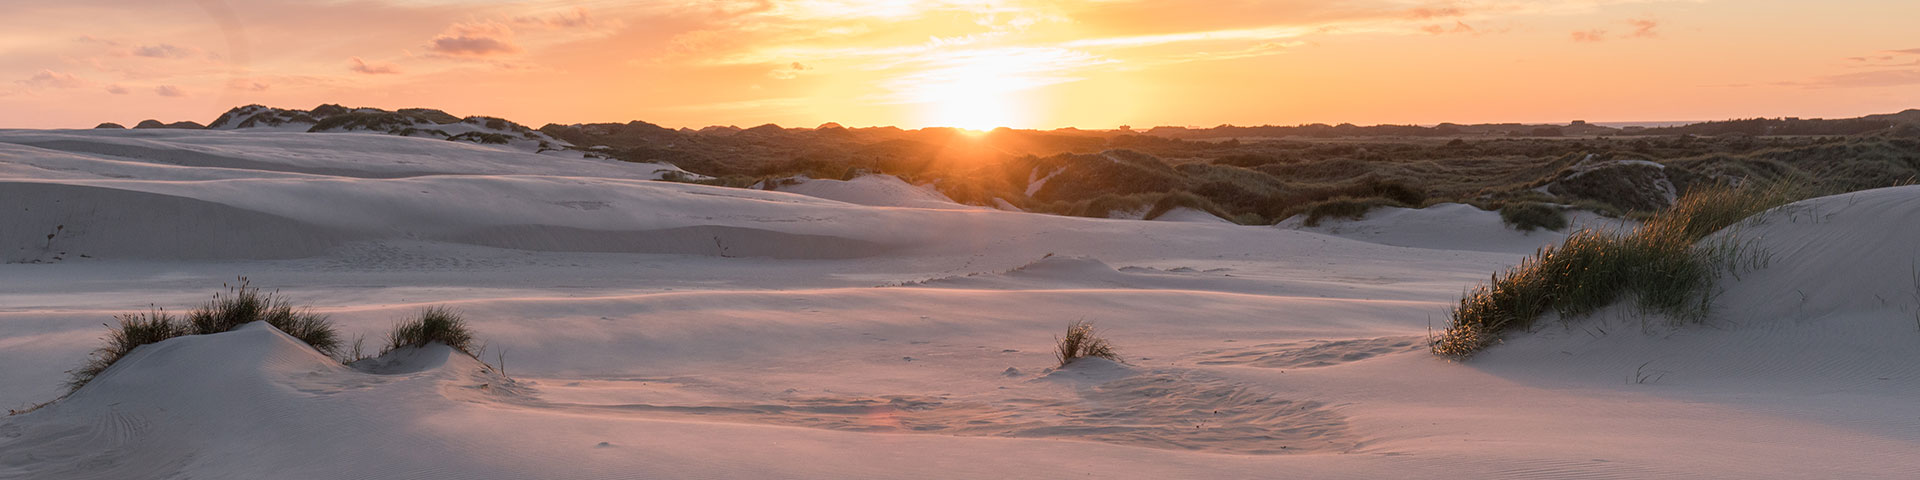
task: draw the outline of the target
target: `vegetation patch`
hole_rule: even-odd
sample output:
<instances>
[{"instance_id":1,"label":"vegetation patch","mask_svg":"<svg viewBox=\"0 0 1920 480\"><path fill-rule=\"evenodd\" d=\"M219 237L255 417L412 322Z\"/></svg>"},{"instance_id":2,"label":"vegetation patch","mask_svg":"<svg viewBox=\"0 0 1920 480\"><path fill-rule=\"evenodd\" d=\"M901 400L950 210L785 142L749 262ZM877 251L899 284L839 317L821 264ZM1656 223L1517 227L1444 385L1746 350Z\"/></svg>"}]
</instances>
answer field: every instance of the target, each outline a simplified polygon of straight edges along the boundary
<instances>
[{"instance_id":1,"label":"vegetation patch","mask_svg":"<svg viewBox=\"0 0 1920 480\"><path fill-rule=\"evenodd\" d=\"M1340 219L1357 220L1362 218L1373 209L1394 203L1384 199L1376 198L1353 198L1344 196L1312 203L1304 208L1305 217L1302 224L1308 227L1318 227L1325 219Z\"/></svg>"},{"instance_id":2,"label":"vegetation patch","mask_svg":"<svg viewBox=\"0 0 1920 480\"><path fill-rule=\"evenodd\" d=\"M1549 311L1565 319L1577 318L1631 297L1646 311L1665 314L1677 322L1704 320L1715 280L1721 273L1738 267L1744 260L1736 245L1724 241L1701 245L1702 239L1753 215L1797 198L1789 190L1778 188L1718 186L1696 190L1678 199L1673 206L1649 217L1639 228L1623 234L1592 230L1575 231L1562 245L1544 247L1505 272L1494 274L1489 283L1472 289L1451 312L1449 327L1430 341L1434 353L1453 358L1467 358L1499 341L1506 332L1530 329L1536 320Z\"/></svg>"},{"instance_id":3,"label":"vegetation patch","mask_svg":"<svg viewBox=\"0 0 1920 480\"><path fill-rule=\"evenodd\" d=\"M118 326L109 326L109 333L104 339L104 345L93 351L86 365L69 372L70 377L66 384L70 391L79 389L137 347L160 342L168 339L190 334L190 327L182 321L160 309L156 308L149 312L124 314L117 317Z\"/></svg>"},{"instance_id":4,"label":"vegetation patch","mask_svg":"<svg viewBox=\"0 0 1920 480\"><path fill-rule=\"evenodd\" d=\"M424 347L432 343L442 343L470 356L474 356L477 349L473 333L462 315L446 307L436 306L426 308L414 317L399 324L389 333L387 345L382 353L406 347Z\"/></svg>"},{"instance_id":5,"label":"vegetation patch","mask_svg":"<svg viewBox=\"0 0 1920 480\"><path fill-rule=\"evenodd\" d=\"M1565 229L1568 225L1568 218L1562 209L1539 202L1520 202L1506 204L1498 210L1503 223L1512 228L1523 231L1532 231L1538 229L1557 231Z\"/></svg>"},{"instance_id":6,"label":"vegetation patch","mask_svg":"<svg viewBox=\"0 0 1920 480\"><path fill-rule=\"evenodd\" d=\"M262 293L258 288L251 287L247 278L241 277L237 285L229 286L226 294L216 294L214 299L188 314L186 320L190 334L209 334L230 331L251 322L262 321L330 356L335 354L340 345L340 337L326 316L313 313L305 308L295 309L286 298L277 298L277 292Z\"/></svg>"},{"instance_id":7,"label":"vegetation patch","mask_svg":"<svg viewBox=\"0 0 1920 480\"><path fill-rule=\"evenodd\" d=\"M1055 354L1060 366L1063 367L1081 358L1102 358L1118 362L1122 361L1110 343L1105 339L1099 336L1091 323L1081 320L1069 324L1065 336L1056 338L1056 347Z\"/></svg>"},{"instance_id":8,"label":"vegetation patch","mask_svg":"<svg viewBox=\"0 0 1920 480\"><path fill-rule=\"evenodd\" d=\"M327 317L292 307L288 301L250 286L247 278L241 277L237 286L229 286L226 294L216 294L214 299L189 313L183 320L157 308L145 313L134 313L117 316L118 326L110 325L102 346L94 351L85 365L69 372L70 377L66 384L70 390L77 390L106 370L137 347L187 335L222 333L256 321L263 321L329 356L334 356L340 344L338 334Z\"/></svg>"}]
</instances>

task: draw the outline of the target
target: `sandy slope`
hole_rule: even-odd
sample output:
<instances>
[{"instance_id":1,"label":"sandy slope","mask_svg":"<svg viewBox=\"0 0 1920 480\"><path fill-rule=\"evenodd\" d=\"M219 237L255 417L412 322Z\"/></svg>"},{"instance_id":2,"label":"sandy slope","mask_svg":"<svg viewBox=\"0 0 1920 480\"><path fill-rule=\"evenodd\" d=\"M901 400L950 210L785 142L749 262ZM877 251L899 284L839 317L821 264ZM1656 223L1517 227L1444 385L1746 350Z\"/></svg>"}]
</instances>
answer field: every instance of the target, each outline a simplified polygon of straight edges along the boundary
<instances>
[{"instance_id":1,"label":"sandy slope","mask_svg":"<svg viewBox=\"0 0 1920 480\"><path fill-rule=\"evenodd\" d=\"M1920 295L1914 279L1920 188L1888 189L1804 202L1736 232L1771 261L1727 282L1711 327L1647 327L1630 310L1518 337L1465 365L1425 354L1422 338L1461 290L1555 236L1466 227L1486 218L1440 208L1375 217L1401 232L1370 237L1212 223L1079 219L944 205L884 179L821 185L808 195L653 182L657 167L542 155L427 139L348 134L117 131L111 132L0 132L0 205L0 293L0 403L20 407L59 396L63 370L80 364L111 315L157 304L179 310L241 274L331 315L347 334L378 338L394 321L426 304L446 304L467 312L505 374L443 347L408 351L344 367L261 325L143 347L91 385L36 412L0 419L0 478L688 478L1110 477L1769 478L1900 478L1919 467ZM1050 337L1072 319L1094 320L1119 346L1128 364L1094 362L1052 371Z\"/></svg>"}]
</instances>

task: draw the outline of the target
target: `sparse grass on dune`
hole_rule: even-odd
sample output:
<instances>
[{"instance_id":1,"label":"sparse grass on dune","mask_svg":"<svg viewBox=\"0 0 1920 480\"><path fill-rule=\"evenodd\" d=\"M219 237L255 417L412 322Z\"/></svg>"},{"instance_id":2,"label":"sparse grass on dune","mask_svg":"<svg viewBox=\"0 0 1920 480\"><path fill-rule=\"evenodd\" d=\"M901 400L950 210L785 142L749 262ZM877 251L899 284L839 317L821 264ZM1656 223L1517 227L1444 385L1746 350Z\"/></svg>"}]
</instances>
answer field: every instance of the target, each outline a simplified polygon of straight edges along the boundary
<instances>
[{"instance_id":1,"label":"sparse grass on dune","mask_svg":"<svg viewBox=\"0 0 1920 480\"><path fill-rule=\"evenodd\" d=\"M1060 366L1063 367L1081 358L1102 358L1120 362L1120 358L1108 341L1098 336L1092 324L1085 321L1076 321L1068 325L1065 337L1057 337L1055 354Z\"/></svg>"},{"instance_id":2,"label":"sparse grass on dune","mask_svg":"<svg viewBox=\"0 0 1920 480\"><path fill-rule=\"evenodd\" d=\"M1539 317L1552 310L1563 318L1578 318L1630 297L1644 310L1665 314L1678 321L1696 321L1705 317L1715 278L1740 260L1736 245L1724 243L1701 245L1702 238L1796 197L1788 189L1771 187L1704 187L1683 196L1672 207L1649 217L1641 227L1623 234L1591 230L1574 231L1561 245L1544 247L1518 265L1491 277L1490 282L1470 290L1450 314L1450 326L1430 341L1435 353L1452 358L1467 358L1499 341L1506 332L1529 329Z\"/></svg>"},{"instance_id":3,"label":"sparse grass on dune","mask_svg":"<svg viewBox=\"0 0 1920 480\"><path fill-rule=\"evenodd\" d=\"M131 313L118 316L118 327L111 326L108 336L103 339L105 344L92 352L86 365L69 372L70 378L65 385L71 390L76 390L90 381L137 347L189 334L190 328L186 323L160 309L156 308L147 313Z\"/></svg>"},{"instance_id":4,"label":"sparse grass on dune","mask_svg":"<svg viewBox=\"0 0 1920 480\"><path fill-rule=\"evenodd\" d=\"M305 309L296 309L284 298L277 298L274 292L264 293L250 285L246 277L240 277L238 285L229 286L226 295L216 294L214 299L187 315L187 322L192 334L206 334L230 331L242 325L256 321L265 321L276 328L304 342L323 353L330 355L335 354L340 342L338 334L324 315L315 314Z\"/></svg>"},{"instance_id":5,"label":"sparse grass on dune","mask_svg":"<svg viewBox=\"0 0 1920 480\"><path fill-rule=\"evenodd\" d=\"M432 343L442 343L470 356L475 356L475 338L472 331L460 314L446 307L434 306L425 309L411 319L401 322L389 333L387 346L382 351L389 351L406 347L424 347Z\"/></svg>"},{"instance_id":6,"label":"sparse grass on dune","mask_svg":"<svg viewBox=\"0 0 1920 480\"><path fill-rule=\"evenodd\" d=\"M183 319L156 308L149 312L120 315L118 326L109 325L109 332L104 345L92 352L87 364L69 372L70 377L66 385L71 390L77 390L106 370L137 347L183 336L226 332L255 321L264 321L329 356L334 356L339 346L338 334L326 316L295 308L286 300L252 287L245 277L241 277L237 286L229 286L225 294L216 294L214 299L191 312Z\"/></svg>"}]
</instances>

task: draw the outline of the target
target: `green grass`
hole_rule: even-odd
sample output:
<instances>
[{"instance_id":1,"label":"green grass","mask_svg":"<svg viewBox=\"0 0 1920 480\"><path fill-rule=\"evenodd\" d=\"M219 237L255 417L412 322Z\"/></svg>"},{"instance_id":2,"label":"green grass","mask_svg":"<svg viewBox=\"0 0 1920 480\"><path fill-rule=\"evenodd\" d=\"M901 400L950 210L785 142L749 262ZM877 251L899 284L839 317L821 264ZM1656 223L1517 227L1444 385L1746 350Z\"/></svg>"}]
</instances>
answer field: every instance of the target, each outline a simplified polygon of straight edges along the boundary
<instances>
[{"instance_id":1,"label":"green grass","mask_svg":"<svg viewBox=\"0 0 1920 480\"><path fill-rule=\"evenodd\" d=\"M117 316L118 326L109 326L109 333L104 339L104 345L93 351L86 365L69 372L70 378L65 384L70 390L77 390L99 375L137 347L189 334L190 328L186 323L160 309L156 308L147 313L134 313Z\"/></svg>"},{"instance_id":2,"label":"green grass","mask_svg":"<svg viewBox=\"0 0 1920 480\"><path fill-rule=\"evenodd\" d=\"M1057 337L1055 354L1060 366L1063 367L1081 358L1102 358L1118 362L1122 361L1110 343L1105 339L1098 336L1092 324L1085 321L1076 321L1068 325L1065 337Z\"/></svg>"},{"instance_id":3,"label":"green grass","mask_svg":"<svg viewBox=\"0 0 1920 480\"><path fill-rule=\"evenodd\" d=\"M400 323L390 332L384 352L407 347L424 347L432 343L442 343L470 356L475 356L476 345L473 333L463 317L458 313L446 307L436 306L426 308L413 318Z\"/></svg>"},{"instance_id":4,"label":"green grass","mask_svg":"<svg viewBox=\"0 0 1920 480\"><path fill-rule=\"evenodd\" d=\"M1499 209L1500 216L1504 224L1521 231L1532 231L1538 229L1557 231L1564 229L1568 226L1568 220L1565 213L1561 209L1539 202L1521 202L1507 204Z\"/></svg>"},{"instance_id":5,"label":"green grass","mask_svg":"<svg viewBox=\"0 0 1920 480\"><path fill-rule=\"evenodd\" d=\"M335 355L340 345L340 337L326 316L313 313L303 308L297 310L284 298L276 297L277 293L265 293L251 286L245 277L241 277L237 285L229 286L226 294L216 294L214 299L189 313L186 319L190 334L208 334L225 332L256 321L264 321L285 333L306 343L324 354Z\"/></svg>"},{"instance_id":6,"label":"green grass","mask_svg":"<svg viewBox=\"0 0 1920 480\"><path fill-rule=\"evenodd\" d=\"M1763 187L1704 187L1688 193L1666 210L1650 216L1641 227L1625 234L1590 230L1575 231L1561 245L1545 247L1508 270L1493 275L1488 283L1469 291L1450 314L1450 326L1430 341L1434 353L1453 358L1467 358L1496 343L1508 332L1529 330L1544 313L1555 312L1563 319L1577 318L1631 297L1645 311L1664 314L1678 322L1705 319L1715 278L1738 263L1740 254L1736 246L1726 242L1700 243L1705 237L1760 212L1782 204L1795 197L1788 189Z\"/></svg>"}]
</instances>

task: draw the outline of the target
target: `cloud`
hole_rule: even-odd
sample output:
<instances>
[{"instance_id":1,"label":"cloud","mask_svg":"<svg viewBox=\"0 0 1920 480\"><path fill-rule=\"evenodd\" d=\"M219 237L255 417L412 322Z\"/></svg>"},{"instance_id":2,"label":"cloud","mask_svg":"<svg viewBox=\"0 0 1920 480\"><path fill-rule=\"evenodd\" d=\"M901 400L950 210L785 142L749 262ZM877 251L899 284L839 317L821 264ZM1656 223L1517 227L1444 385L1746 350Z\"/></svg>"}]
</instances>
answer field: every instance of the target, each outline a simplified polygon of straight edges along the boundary
<instances>
[{"instance_id":1,"label":"cloud","mask_svg":"<svg viewBox=\"0 0 1920 480\"><path fill-rule=\"evenodd\" d=\"M1421 30L1427 33L1437 35L1450 33L1463 34L1478 34L1479 32L1471 26L1461 21L1456 21L1454 25L1450 27L1443 25L1428 25L1421 28Z\"/></svg>"},{"instance_id":2,"label":"cloud","mask_svg":"<svg viewBox=\"0 0 1920 480\"><path fill-rule=\"evenodd\" d=\"M1592 29L1583 31L1575 31L1571 33L1572 40L1576 42L1601 42L1606 39L1607 31L1600 29Z\"/></svg>"},{"instance_id":3,"label":"cloud","mask_svg":"<svg viewBox=\"0 0 1920 480\"><path fill-rule=\"evenodd\" d=\"M792 62L790 65L772 70L768 74L770 77L783 80L795 78L805 72L813 69L813 67L805 65L799 62Z\"/></svg>"},{"instance_id":4,"label":"cloud","mask_svg":"<svg viewBox=\"0 0 1920 480\"><path fill-rule=\"evenodd\" d=\"M1657 38L1659 34L1656 30L1659 25L1658 21L1653 19L1630 19L1626 22L1633 27L1633 31L1629 36L1633 38Z\"/></svg>"},{"instance_id":5,"label":"cloud","mask_svg":"<svg viewBox=\"0 0 1920 480\"><path fill-rule=\"evenodd\" d=\"M1813 88L1863 88L1886 87L1913 85L1920 85L1920 70L1880 70L1875 71L1848 73L1823 77L1806 82L1786 82L1785 85L1798 86Z\"/></svg>"},{"instance_id":6,"label":"cloud","mask_svg":"<svg viewBox=\"0 0 1920 480\"><path fill-rule=\"evenodd\" d=\"M160 85L155 88L154 92L159 95L165 97L183 97L188 95L184 90L172 85Z\"/></svg>"},{"instance_id":7,"label":"cloud","mask_svg":"<svg viewBox=\"0 0 1920 480\"><path fill-rule=\"evenodd\" d=\"M108 93L118 95L124 95L129 93L130 91L126 88L117 84L107 85L105 89Z\"/></svg>"},{"instance_id":8,"label":"cloud","mask_svg":"<svg viewBox=\"0 0 1920 480\"><path fill-rule=\"evenodd\" d=\"M233 79L228 82L228 88L232 90L252 91L256 92L269 90L270 86L268 84L248 79Z\"/></svg>"},{"instance_id":9,"label":"cloud","mask_svg":"<svg viewBox=\"0 0 1920 480\"><path fill-rule=\"evenodd\" d=\"M590 15L586 9L576 6L569 10L548 15L531 15L514 17L512 21L516 24L540 26L555 28L592 28L600 25L602 21Z\"/></svg>"},{"instance_id":10,"label":"cloud","mask_svg":"<svg viewBox=\"0 0 1920 480\"><path fill-rule=\"evenodd\" d=\"M72 74L52 71L43 69L24 80L17 82L30 87L41 88L76 88L86 86L89 82Z\"/></svg>"},{"instance_id":11,"label":"cloud","mask_svg":"<svg viewBox=\"0 0 1920 480\"><path fill-rule=\"evenodd\" d=\"M185 48L163 43L155 45L145 45L132 49L130 53L135 56L151 58L185 58L193 55L197 53L197 49Z\"/></svg>"},{"instance_id":12,"label":"cloud","mask_svg":"<svg viewBox=\"0 0 1920 480\"><path fill-rule=\"evenodd\" d=\"M466 57L480 57L501 54L517 53L521 49L512 42L513 30L500 23L487 22L474 24L456 24L430 41L428 49L435 53L449 56Z\"/></svg>"},{"instance_id":13,"label":"cloud","mask_svg":"<svg viewBox=\"0 0 1920 480\"><path fill-rule=\"evenodd\" d=\"M1416 20L1429 20L1437 18L1441 18L1458 17L1464 15L1464 11L1456 7L1441 7L1437 8L1419 7L1407 11L1407 17Z\"/></svg>"},{"instance_id":14,"label":"cloud","mask_svg":"<svg viewBox=\"0 0 1920 480\"><path fill-rule=\"evenodd\" d=\"M370 64L358 57L351 57L348 69L353 72L372 75L391 74L396 74L401 72L393 65L376 63Z\"/></svg>"}]
</instances>

